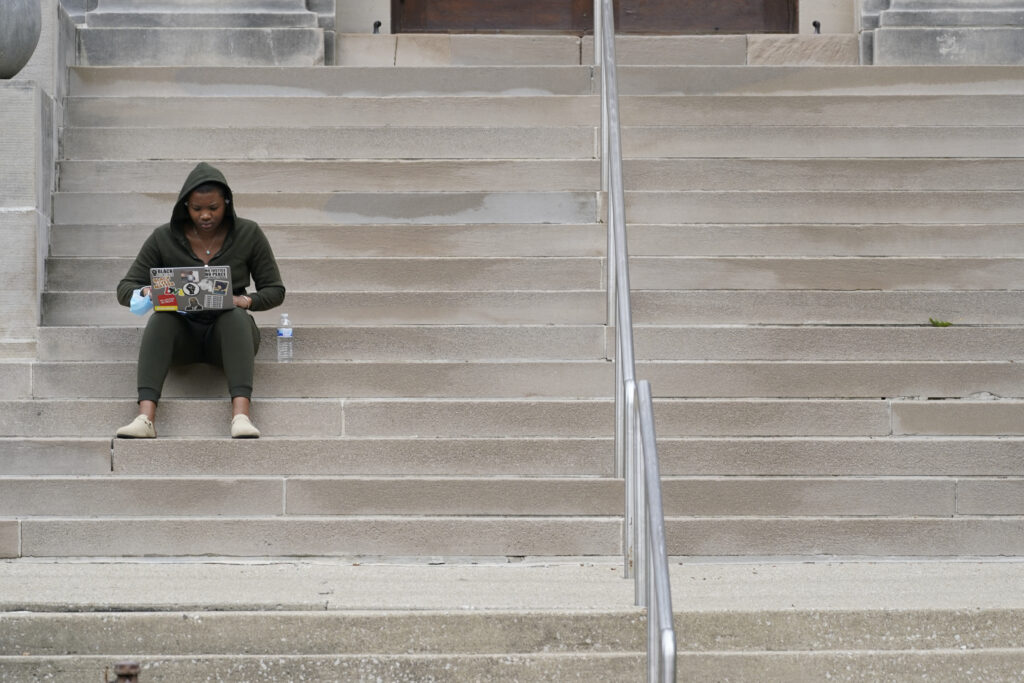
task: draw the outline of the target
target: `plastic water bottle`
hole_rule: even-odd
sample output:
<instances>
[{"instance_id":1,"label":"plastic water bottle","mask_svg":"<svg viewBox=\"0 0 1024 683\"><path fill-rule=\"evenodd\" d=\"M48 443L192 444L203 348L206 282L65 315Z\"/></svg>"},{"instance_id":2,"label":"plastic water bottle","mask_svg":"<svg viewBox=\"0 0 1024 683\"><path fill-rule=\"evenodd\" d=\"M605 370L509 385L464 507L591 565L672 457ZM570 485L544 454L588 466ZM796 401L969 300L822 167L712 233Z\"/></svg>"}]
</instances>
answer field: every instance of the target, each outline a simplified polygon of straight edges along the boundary
<instances>
[{"instance_id":1,"label":"plastic water bottle","mask_svg":"<svg viewBox=\"0 0 1024 683\"><path fill-rule=\"evenodd\" d=\"M293 329L287 313L282 313L277 331L277 356L278 362L291 362L293 357Z\"/></svg>"}]
</instances>

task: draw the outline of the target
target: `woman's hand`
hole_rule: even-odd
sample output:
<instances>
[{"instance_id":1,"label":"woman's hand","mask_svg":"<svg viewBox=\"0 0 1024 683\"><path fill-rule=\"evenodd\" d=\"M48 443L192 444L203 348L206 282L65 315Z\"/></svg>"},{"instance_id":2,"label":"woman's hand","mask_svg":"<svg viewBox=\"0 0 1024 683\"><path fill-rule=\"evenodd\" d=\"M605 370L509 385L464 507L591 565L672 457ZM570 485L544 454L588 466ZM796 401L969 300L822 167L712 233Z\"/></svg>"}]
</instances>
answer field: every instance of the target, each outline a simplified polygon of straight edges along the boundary
<instances>
[{"instance_id":1,"label":"woman's hand","mask_svg":"<svg viewBox=\"0 0 1024 683\"><path fill-rule=\"evenodd\" d=\"M151 299L152 289L151 287L147 286L142 288L141 287L141 292L140 292L143 297L147 297Z\"/></svg>"},{"instance_id":2,"label":"woman's hand","mask_svg":"<svg viewBox=\"0 0 1024 683\"><path fill-rule=\"evenodd\" d=\"M240 308L247 309L251 308L252 302L251 296L243 295L234 295L233 298L233 302L236 307Z\"/></svg>"}]
</instances>

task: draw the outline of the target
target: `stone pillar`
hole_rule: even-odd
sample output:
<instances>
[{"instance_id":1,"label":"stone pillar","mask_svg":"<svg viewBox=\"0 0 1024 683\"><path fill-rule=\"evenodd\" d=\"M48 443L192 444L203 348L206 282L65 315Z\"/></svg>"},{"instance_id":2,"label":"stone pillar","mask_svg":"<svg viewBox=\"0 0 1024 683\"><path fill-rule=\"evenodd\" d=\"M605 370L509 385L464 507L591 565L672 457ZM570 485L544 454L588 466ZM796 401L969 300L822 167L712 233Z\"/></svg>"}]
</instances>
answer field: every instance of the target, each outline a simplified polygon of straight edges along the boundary
<instances>
[{"instance_id":1,"label":"stone pillar","mask_svg":"<svg viewBox=\"0 0 1024 683\"><path fill-rule=\"evenodd\" d=\"M888 7L879 11L878 26L873 38L873 60L874 64L909 65L1024 65L1024 0L891 0Z\"/></svg>"},{"instance_id":2,"label":"stone pillar","mask_svg":"<svg viewBox=\"0 0 1024 683\"><path fill-rule=\"evenodd\" d=\"M0 243L4 244L0 273L0 359L35 357L36 331L41 319L41 302L50 224L50 201L53 172L54 132L52 99L33 81L2 81L0 85L0 129L5 130L0 145Z\"/></svg>"}]
</instances>

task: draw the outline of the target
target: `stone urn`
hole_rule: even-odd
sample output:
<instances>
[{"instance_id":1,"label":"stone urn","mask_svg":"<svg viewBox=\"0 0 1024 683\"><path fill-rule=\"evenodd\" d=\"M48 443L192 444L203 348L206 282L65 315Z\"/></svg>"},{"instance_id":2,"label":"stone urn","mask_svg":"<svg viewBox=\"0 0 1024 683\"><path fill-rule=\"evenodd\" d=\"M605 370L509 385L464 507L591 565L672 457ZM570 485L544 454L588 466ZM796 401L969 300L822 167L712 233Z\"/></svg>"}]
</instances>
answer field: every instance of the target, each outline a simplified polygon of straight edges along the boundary
<instances>
[{"instance_id":1,"label":"stone urn","mask_svg":"<svg viewBox=\"0 0 1024 683\"><path fill-rule=\"evenodd\" d=\"M0 79L9 79L18 74L34 53L41 33L42 21L40 0L0 0Z\"/></svg>"}]
</instances>

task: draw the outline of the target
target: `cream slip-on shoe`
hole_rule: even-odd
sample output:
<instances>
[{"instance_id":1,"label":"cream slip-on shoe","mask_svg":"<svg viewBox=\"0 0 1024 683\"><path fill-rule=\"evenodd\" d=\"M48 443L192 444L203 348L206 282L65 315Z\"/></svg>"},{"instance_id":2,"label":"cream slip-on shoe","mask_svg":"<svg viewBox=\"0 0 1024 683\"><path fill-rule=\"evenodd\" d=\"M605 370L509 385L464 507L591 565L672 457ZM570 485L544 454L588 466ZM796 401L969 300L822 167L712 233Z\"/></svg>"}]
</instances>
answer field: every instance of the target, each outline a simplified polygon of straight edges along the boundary
<instances>
[{"instance_id":1,"label":"cream slip-on shoe","mask_svg":"<svg viewBox=\"0 0 1024 683\"><path fill-rule=\"evenodd\" d=\"M254 426L249 417L243 414L240 414L233 417L231 424L231 438L260 438L260 431Z\"/></svg>"},{"instance_id":2,"label":"cream slip-on shoe","mask_svg":"<svg viewBox=\"0 0 1024 683\"><path fill-rule=\"evenodd\" d=\"M157 434L153 423L144 415L139 414L133 421L117 430L116 435L117 438L156 438Z\"/></svg>"}]
</instances>

